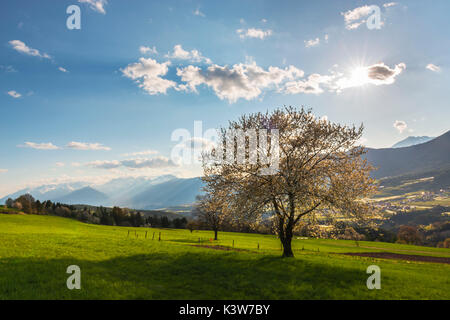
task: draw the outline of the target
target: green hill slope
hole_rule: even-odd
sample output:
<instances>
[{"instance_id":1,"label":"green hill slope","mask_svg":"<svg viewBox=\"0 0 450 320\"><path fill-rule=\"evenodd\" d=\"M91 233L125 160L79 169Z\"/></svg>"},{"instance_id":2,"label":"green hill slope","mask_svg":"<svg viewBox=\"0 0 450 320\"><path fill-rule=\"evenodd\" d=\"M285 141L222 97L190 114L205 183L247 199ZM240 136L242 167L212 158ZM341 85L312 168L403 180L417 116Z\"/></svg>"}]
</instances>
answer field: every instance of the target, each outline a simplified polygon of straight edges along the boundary
<instances>
[{"instance_id":1,"label":"green hill slope","mask_svg":"<svg viewBox=\"0 0 450 320\"><path fill-rule=\"evenodd\" d=\"M295 259L281 259L279 242L274 236L253 234L219 233L220 240L216 244L230 248L233 242L236 250L215 250L197 245L209 245L212 232L204 231L191 233L187 230L163 230L90 225L59 217L4 214L0 218L0 299L450 299L450 285L448 276L450 269L448 264L416 262L340 255L345 252L377 252L386 251L399 253L450 257L450 250L380 243L360 242L358 247L353 241L316 240L294 240ZM373 264L379 265L382 271L382 290L368 290L366 286L366 268ZM66 285L67 276L66 270L69 265L78 265L81 269L81 290L67 290ZM160 232L163 241L157 241Z\"/></svg>"},{"instance_id":2,"label":"green hill slope","mask_svg":"<svg viewBox=\"0 0 450 320\"><path fill-rule=\"evenodd\" d=\"M369 162L376 166L378 170L373 172L373 176L376 178L401 175L409 173L417 173L435 170L439 170L450 165L450 130L444 134L428 142L420 144L402 148L368 149L366 156Z\"/></svg>"}]
</instances>

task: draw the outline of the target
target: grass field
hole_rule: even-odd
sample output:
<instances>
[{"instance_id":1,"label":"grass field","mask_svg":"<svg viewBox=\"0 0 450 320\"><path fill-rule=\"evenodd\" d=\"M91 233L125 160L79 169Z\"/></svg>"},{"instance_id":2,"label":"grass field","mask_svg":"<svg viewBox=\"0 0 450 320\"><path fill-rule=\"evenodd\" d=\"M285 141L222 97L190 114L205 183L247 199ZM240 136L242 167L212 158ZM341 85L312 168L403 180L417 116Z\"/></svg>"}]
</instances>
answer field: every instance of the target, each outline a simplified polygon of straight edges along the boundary
<instances>
[{"instance_id":1,"label":"grass field","mask_svg":"<svg viewBox=\"0 0 450 320\"><path fill-rule=\"evenodd\" d=\"M113 227L84 224L74 220L49 216L0 214L0 299L450 299L450 265L446 264L349 256L339 254L346 252L378 252L385 251L408 254L450 257L450 250L434 248L374 242L358 242L359 247L354 241L301 239L294 239L295 259L282 259L279 241L274 236L218 232L220 241L210 242L213 232L164 229ZM381 290L368 290L366 286L366 268L374 263L381 268ZM66 268L70 265L78 265L81 269L81 290L68 290L66 286ZM234 250L219 250L196 246L201 245L218 245L232 247L234 241ZM163 241L158 241L160 231Z\"/></svg>"}]
</instances>

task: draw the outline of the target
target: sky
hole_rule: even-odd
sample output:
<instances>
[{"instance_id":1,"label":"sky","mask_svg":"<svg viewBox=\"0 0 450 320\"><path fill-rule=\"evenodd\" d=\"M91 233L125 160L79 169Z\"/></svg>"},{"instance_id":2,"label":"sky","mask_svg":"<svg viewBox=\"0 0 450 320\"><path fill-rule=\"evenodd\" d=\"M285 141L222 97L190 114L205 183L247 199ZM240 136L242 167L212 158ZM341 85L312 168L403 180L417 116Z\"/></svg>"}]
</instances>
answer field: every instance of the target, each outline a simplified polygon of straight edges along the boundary
<instances>
[{"instance_id":1,"label":"sky","mask_svg":"<svg viewBox=\"0 0 450 320\"><path fill-rule=\"evenodd\" d=\"M450 7L448 0L421 1L275 1L243 0L236 1L52 0L29 1L2 0L0 10L0 197L27 186L77 181L105 182L112 178L132 176L155 176L168 173L183 177L199 176L202 170L198 164L178 164L173 159L174 147L184 142L177 135L183 128L194 140L207 130L217 128L245 113L270 110L289 105L311 107L315 116L350 125L363 123L365 128L361 143L374 148L389 147L408 136L438 136L449 130L450 47L448 14ZM80 15L67 8L72 5L78 6Z\"/></svg>"}]
</instances>

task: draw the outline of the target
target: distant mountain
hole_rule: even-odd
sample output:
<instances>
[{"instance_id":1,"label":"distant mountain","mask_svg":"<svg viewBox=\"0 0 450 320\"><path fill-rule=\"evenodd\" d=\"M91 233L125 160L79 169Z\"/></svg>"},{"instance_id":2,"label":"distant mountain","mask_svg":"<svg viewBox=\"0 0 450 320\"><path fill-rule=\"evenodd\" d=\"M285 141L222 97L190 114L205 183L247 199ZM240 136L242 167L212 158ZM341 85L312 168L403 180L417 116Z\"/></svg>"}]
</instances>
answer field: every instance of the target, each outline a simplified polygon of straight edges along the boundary
<instances>
[{"instance_id":1,"label":"distant mountain","mask_svg":"<svg viewBox=\"0 0 450 320\"><path fill-rule=\"evenodd\" d=\"M450 165L450 130L444 134L436 138L425 143L419 144L412 146L400 148L368 149L366 156L369 162L379 169L373 172L373 177L378 178L401 175L408 173L416 173L440 169Z\"/></svg>"},{"instance_id":2,"label":"distant mountain","mask_svg":"<svg viewBox=\"0 0 450 320\"><path fill-rule=\"evenodd\" d=\"M51 200L53 201L83 187L87 186L87 182L78 182L74 183L50 184L48 184L35 187L22 189L18 191L8 195L0 199L0 204L5 202L7 198L15 199L24 194L30 194L36 199L42 201L47 200Z\"/></svg>"},{"instance_id":3,"label":"distant mountain","mask_svg":"<svg viewBox=\"0 0 450 320\"><path fill-rule=\"evenodd\" d=\"M101 192L90 187L85 187L74 191L62 197L54 200L58 202L66 204L76 204L97 205L97 206L104 205L108 205L110 200L108 196Z\"/></svg>"},{"instance_id":4,"label":"distant mountain","mask_svg":"<svg viewBox=\"0 0 450 320\"><path fill-rule=\"evenodd\" d=\"M393 177L383 178L379 180L382 188L380 196L384 197L404 194L412 192L422 191L424 190L437 192L442 189L447 189L450 185L450 164L445 167L430 171L426 171L418 173L410 173Z\"/></svg>"},{"instance_id":5,"label":"distant mountain","mask_svg":"<svg viewBox=\"0 0 450 320\"><path fill-rule=\"evenodd\" d=\"M415 145L424 143L429 141L435 138L436 137L422 136L410 136L405 139L398 142L391 147L394 148L398 148L407 147Z\"/></svg>"},{"instance_id":6,"label":"distant mountain","mask_svg":"<svg viewBox=\"0 0 450 320\"><path fill-rule=\"evenodd\" d=\"M138 177L136 178L132 177L120 178L114 179L102 185L97 186L94 188L108 195L111 200L113 205L123 206L130 199L137 195L151 186L155 185L175 179L177 179L177 177L173 175L164 175L151 179L144 177Z\"/></svg>"},{"instance_id":7,"label":"distant mountain","mask_svg":"<svg viewBox=\"0 0 450 320\"><path fill-rule=\"evenodd\" d=\"M94 185L84 182L44 185L38 187L24 189L0 199L0 203L4 203L9 196L14 199L23 194L29 193L41 201L46 200L70 204L78 204L110 206L115 205L137 209L150 209L177 208L184 212L195 201L195 197L202 192L203 183L200 178L181 179L171 175L165 175L151 179L142 176L137 178L131 177L114 179L102 185ZM376 178L396 177L396 179L382 182L387 185L394 183L434 176L436 178L432 181L420 182L420 185L435 188L448 187L450 162L450 131L427 142L406 147L377 149L368 149L366 159L379 169L373 172L372 176ZM408 175L399 179L403 175Z\"/></svg>"},{"instance_id":8,"label":"distant mountain","mask_svg":"<svg viewBox=\"0 0 450 320\"><path fill-rule=\"evenodd\" d=\"M49 200L62 203L71 204L114 206L114 205L136 209L155 209L171 207L175 207L186 208L182 210L186 211L189 205L195 201L196 195L200 194L203 185L200 178L185 179L181 179L171 175L164 175L150 179L147 177L130 177L114 179L104 184L98 185L90 185L85 182L45 185L33 188L28 188L20 190L1 199L0 200L2 204L10 197L14 199L24 194L28 193L40 201Z\"/></svg>"},{"instance_id":9,"label":"distant mountain","mask_svg":"<svg viewBox=\"0 0 450 320\"><path fill-rule=\"evenodd\" d=\"M195 200L196 196L202 193L201 189L204 185L201 178L180 179L174 179L151 186L135 196L128 201L127 206L138 209L155 209L192 204Z\"/></svg>"}]
</instances>

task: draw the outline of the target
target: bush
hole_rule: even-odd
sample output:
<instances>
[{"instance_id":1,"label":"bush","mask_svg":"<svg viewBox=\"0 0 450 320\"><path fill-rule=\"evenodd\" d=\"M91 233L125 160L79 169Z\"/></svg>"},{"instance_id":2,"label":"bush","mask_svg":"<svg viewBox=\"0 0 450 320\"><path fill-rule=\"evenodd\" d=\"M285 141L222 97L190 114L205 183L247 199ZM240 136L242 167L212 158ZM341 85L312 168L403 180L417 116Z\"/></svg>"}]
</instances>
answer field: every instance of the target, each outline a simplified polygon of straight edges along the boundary
<instances>
[{"instance_id":1,"label":"bush","mask_svg":"<svg viewBox=\"0 0 450 320\"><path fill-rule=\"evenodd\" d=\"M422 236L416 227L412 226L401 225L397 237L398 238L397 243L410 244L418 244L422 243Z\"/></svg>"},{"instance_id":2,"label":"bush","mask_svg":"<svg viewBox=\"0 0 450 320\"><path fill-rule=\"evenodd\" d=\"M450 238L448 238L444 240L443 245L444 248L450 248Z\"/></svg>"}]
</instances>

